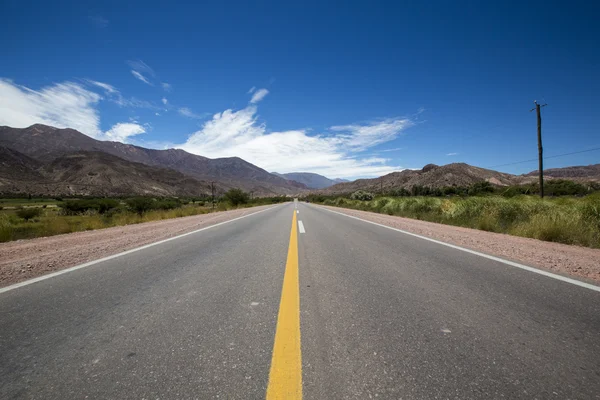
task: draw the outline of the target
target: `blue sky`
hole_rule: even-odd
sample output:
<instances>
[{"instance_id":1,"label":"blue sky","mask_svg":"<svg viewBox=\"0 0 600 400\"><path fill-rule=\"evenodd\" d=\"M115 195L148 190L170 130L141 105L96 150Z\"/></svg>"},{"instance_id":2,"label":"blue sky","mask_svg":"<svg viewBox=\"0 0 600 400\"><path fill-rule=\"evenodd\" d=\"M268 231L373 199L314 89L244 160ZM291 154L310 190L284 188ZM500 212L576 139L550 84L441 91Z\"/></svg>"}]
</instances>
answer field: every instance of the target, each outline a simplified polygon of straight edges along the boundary
<instances>
[{"instance_id":1,"label":"blue sky","mask_svg":"<svg viewBox=\"0 0 600 400\"><path fill-rule=\"evenodd\" d=\"M0 7L3 22L0 26L0 125L24 127L36 122L77 129L95 138L115 140L156 148L177 147L208 157L239 156L272 172L312 171L332 177L376 176L403 168L419 168L428 163L466 162L484 168L537 158L537 144L533 99L549 104L543 110L545 155L550 156L600 147L597 119L600 88L600 5L596 2L459 2L455 1L411 2L191 2L177 5L173 2L45 2L3 1ZM600 162L600 150L546 160L547 168ZM537 169L536 161L494 168L519 174Z\"/></svg>"}]
</instances>

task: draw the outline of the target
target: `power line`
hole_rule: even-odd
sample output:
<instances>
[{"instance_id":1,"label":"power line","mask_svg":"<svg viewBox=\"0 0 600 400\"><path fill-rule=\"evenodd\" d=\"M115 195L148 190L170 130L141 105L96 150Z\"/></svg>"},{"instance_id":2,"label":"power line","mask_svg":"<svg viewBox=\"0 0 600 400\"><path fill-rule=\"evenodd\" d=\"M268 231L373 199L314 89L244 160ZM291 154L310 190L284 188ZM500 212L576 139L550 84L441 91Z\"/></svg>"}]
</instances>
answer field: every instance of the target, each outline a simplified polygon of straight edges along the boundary
<instances>
[{"instance_id":1,"label":"power line","mask_svg":"<svg viewBox=\"0 0 600 400\"><path fill-rule=\"evenodd\" d=\"M546 157L544 157L544 160L570 155L577 154L594 151L600 150L600 146L596 148L589 149L573 152L560 154ZM526 160L510 163L491 166L485 167L486 168L494 168L513 165L525 163L529 162L538 161L537 157L536 159L532 159Z\"/></svg>"}]
</instances>

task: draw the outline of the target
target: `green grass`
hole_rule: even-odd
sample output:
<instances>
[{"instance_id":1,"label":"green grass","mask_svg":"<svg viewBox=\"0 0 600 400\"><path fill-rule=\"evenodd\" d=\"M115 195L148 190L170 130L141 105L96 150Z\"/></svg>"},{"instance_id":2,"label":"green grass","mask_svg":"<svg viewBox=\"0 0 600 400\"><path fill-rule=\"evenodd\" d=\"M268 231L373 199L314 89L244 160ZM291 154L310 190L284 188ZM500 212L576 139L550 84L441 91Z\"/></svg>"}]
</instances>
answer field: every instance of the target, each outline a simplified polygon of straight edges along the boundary
<instances>
[{"instance_id":1,"label":"green grass","mask_svg":"<svg viewBox=\"0 0 600 400\"><path fill-rule=\"evenodd\" d=\"M509 198L498 196L440 198L436 197L379 197L369 201L352 200L345 198L325 199L322 204L381 213L440 223L520 236L561 243L600 248L600 192L583 197L566 197L541 199L537 197L522 195Z\"/></svg>"}]
</instances>

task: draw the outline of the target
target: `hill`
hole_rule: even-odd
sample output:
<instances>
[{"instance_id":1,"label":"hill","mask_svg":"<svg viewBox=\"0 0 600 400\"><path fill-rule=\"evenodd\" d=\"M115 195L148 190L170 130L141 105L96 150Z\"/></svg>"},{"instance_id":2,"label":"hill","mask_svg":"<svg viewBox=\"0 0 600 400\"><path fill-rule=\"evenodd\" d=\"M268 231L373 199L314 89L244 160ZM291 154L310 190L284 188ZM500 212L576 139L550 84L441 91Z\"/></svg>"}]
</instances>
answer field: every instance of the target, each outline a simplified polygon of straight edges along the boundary
<instances>
[{"instance_id":1,"label":"hill","mask_svg":"<svg viewBox=\"0 0 600 400\"><path fill-rule=\"evenodd\" d=\"M0 146L0 193L29 193L34 195L55 196L124 196L139 195L168 196L199 196L211 194L210 182L199 181L174 170L149 166L139 163L133 163L112 155L100 152L76 152L67 154L45 163L31 159L24 154ZM221 193L226 188L216 187Z\"/></svg>"},{"instance_id":2,"label":"hill","mask_svg":"<svg viewBox=\"0 0 600 400\"><path fill-rule=\"evenodd\" d=\"M281 174L274 172L272 173L283 178L304 184L307 187L311 189L320 189L328 187L341 182L345 182L345 180L339 179L333 180L321 175L315 173L299 172Z\"/></svg>"},{"instance_id":3,"label":"hill","mask_svg":"<svg viewBox=\"0 0 600 400\"><path fill-rule=\"evenodd\" d=\"M340 183L319 191L322 193L333 194L354 192L358 189L376 192L404 188L409 189L414 186L425 186L433 188L452 186L469 186L477 182L486 181L498 186L505 186L533 181L534 177L522 177L477 167L462 163L455 163L442 166L428 164L420 170L405 170L388 174L378 178L368 179L362 179L345 183Z\"/></svg>"},{"instance_id":4,"label":"hill","mask_svg":"<svg viewBox=\"0 0 600 400\"><path fill-rule=\"evenodd\" d=\"M600 182L600 164L592 164L594 165L582 166L573 166L569 167L548 169L544 170L544 176L548 177L566 179L573 179L578 180L582 179L592 181ZM524 175L525 176L538 176L538 170L536 170Z\"/></svg>"},{"instance_id":5,"label":"hill","mask_svg":"<svg viewBox=\"0 0 600 400\"><path fill-rule=\"evenodd\" d=\"M61 129L39 124L24 128L0 127L0 145L19 152L37 161L46 163L68 154L81 151L92 152L103 152L120 158L124 160L156 167L172 169L190 177L203 181L216 181L227 187L239 187L248 191L254 191L256 195L291 194L297 193L307 189L305 185L282 178L243 160L237 157L212 159L192 154L180 149L156 150L118 142L100 141L92 138L72 129Z\"/></svg>"}]
</instances>

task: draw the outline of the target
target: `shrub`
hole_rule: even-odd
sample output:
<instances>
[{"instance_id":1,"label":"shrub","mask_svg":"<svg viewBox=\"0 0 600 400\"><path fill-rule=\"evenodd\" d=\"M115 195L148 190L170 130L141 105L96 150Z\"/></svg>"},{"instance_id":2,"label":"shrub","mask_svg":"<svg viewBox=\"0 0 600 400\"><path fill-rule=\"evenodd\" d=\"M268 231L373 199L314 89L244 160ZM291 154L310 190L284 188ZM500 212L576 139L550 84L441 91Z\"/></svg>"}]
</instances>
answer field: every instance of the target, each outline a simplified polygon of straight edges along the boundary
<instances>
[{"instance_id":1,"label":"shrub","mask_svg":"<svg viewBox=\"0 0 600 400\"><path fill-rule=\"evenodd\" d=\"M349 197L353 200L368 201L369 201L373 199L374 198L373 194L362 190L359 190L355 192Z\"/></svg>"},{"instance_id":2,"label":"shrub","mask_svg":"<svg viewBox=\"0 0 600 400\"><path fill-rule=\"evenodd\" d=\"M235 206L248 203L249 199L249 194L240 189L236 188L233 188L231 189L225 193L224 198L227 201L232 205Z\"/></svg>"},{"instance_id":3,"label":"shrub","mask_svg":"<svg viewBox=\"0 0 600 400\"><path fill-rule=\"evenodd\" d=\"M153 206L154 209L166 210L170 210L178 208L182 206L182 204L178 201L174 199L163 199L165 200L160 200L154 203Z\"/></svg>"},{"instance_id":4,"label":"shrub","mask_svg":"<svg viewBox=\"0 0 600 400\"><path fill-rule=\"evenodd\" d=\"M16 215L26 221L28 221L34 218L38 217L42 214L42 210L39 208L23 208L16 211Z\"/></svg>"},{"instance_id":5,"label":"shrub","mask_svg":"<svg viewBox=\"0 0 600 400\"><path fill-rule=\"evenodd\" d=\"M68 200L61 204L61 208L63 209L64 213L68 215L72 215L81 214L91 210L95 211L101 214L105 213L112 209L119 207L119 201L112 199L88 199L86 200Z\"/></svg>"},{"instance_id":6,"label":"shrub","mask_svg":"<svg viewBox=\"0 0 600 400\"><path fill-rule=\"evenodd\" d=\"M140 197L135 198L131 198L125 201L130 210L136 213L141 216L146 212L153 209L154 204L154 200L150 198Z\"/></svg>"}]
</instances>

